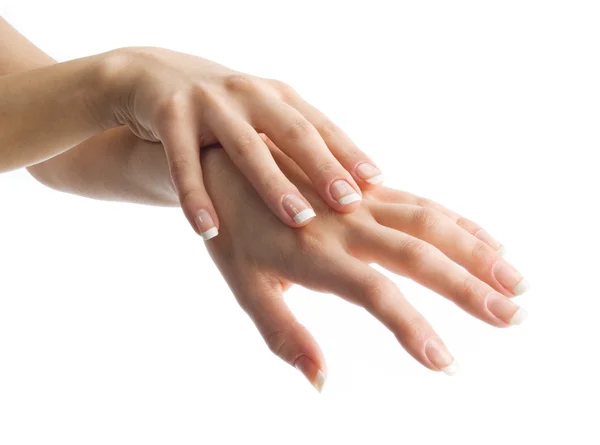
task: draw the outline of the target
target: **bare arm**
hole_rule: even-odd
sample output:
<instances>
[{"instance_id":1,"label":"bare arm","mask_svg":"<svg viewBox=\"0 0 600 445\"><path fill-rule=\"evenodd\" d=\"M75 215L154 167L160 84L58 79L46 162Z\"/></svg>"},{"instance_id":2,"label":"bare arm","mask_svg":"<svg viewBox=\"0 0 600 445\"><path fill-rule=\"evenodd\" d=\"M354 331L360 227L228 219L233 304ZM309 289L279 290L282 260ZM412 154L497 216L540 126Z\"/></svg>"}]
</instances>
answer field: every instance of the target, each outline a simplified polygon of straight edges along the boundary
<instances>
[{"instance_id":1,"label":"bare arm","mask_svg":"<svg viewBox=\"0 0 600 445\"><path fill-rule=\"evenodd\" d=\"M35 46L1 17L0 18L0 76L26 71L55 64L57 62Z\"/></svg>"},{"instance_id":2,"label":"bare arm","mask_svg":"<svg viewBox=\"0 0 600 445\"><path fill-rule=\"evenodd\" d=\"M144 141L138 138L126 127L120 127L101 133L82 142L72 149L41 163L29 166L28 171L43 184L58 190L99 199L128 201L132 202L157 205L178 205L177 195L169 178L167 162L162 144ZM0 18L0 77L55 65L56 61L35 46L4 20Z\"/></svg>"},{"instance_id":3,"label":"bare arm","mask_svg":"<svg viewBox=\"0 0 600 445\"><path fill-rule=\"evenodd\" d=\"M2 60L0 64L4 76L0 77L0 172L24 167L46 160L103 131L103 118L98 114L101 109L109 110L107 89L103 85L103 56L94 56L54 65L51 60L34 47L15 38L15 30L2 20L0 24L0 34L2 43Z\"/></svg>"},{"instance_id":4,"label":"bare arm","mask_svg":"<svg viewBox=\"0 0 600 445\"><path fill-rule=\"evenodd\" d=\"M42 162L63 152L107 129L120 125L127 126L138 138L153 142L161 142L165 151L170 173L182 208L192 227L202 236L218 233L218 218L204 186L200 158L201 148L218 142L280 220L293 228L309 224L315 214L309 203L278 167L259 133L265 133L291 158L299 165L331 208L344 214L357 210L362 195L360 189L370 190L382 181L382 174L348 136L315 107L305 101L294 89L282 82L239 72L200 57L159 48L122 48L103 54L54 65L34 48L29 48L27 60L14 60L19 46L28 45L20 37L15 44L9 36L16 33L4 22L0 22L0 38L6 42L4 50L4 71L14 73L0 78L0 172Z\"/></svg>"},{"instance_id":5,"label":"bare arm","mask_svg":"<svg viewBox=\"0 0 600 445\"><path fill-rule=\"evenodd\" d=\"M42 183L57 190L102 200L123 201L143 204L167 206L179 206L179 200L170 177L168 165L164 150L160 143L153 143L139 139L127 127L119 127L105 132L87 140L70 150L41 164L27 168L29 172Z\"/></svg>"},{"instance_id":6,"label":"bare arm","mask_svg":"<svg viewBox=\"0 0 600 445\"><path fill-rule=\"evenodd\" d=\"M202 160L209 192L216 197L217 209L222 217L222 235L207 245L211 254L240 304L250 316L272 351L302 372L318 390L323 386L327 372L324 357L314 338L294 317L282 298L282 293L295 282L309 288L333 293L365 308L389 328L406 350L425 367L452 375L458 369L453 357L430 325L405 298L393 282L368 265L374 263L419 282L449 299L474 316L494 326L505 327L522 322L527 314L509 298L525 291L528 287L522 276L499 255L499 243L488 236L477 238L484 229L438 204L407 193L386 188L365 192L366 199L355 213L343 216L332 210L317 193L306 175L267 140L284 171L303 192L320 215L313 224L300 230L290 230L270 212L259 196L222 150L208 150ZM67 152L28 170L41 181L58 189L103 199L117 199L158 204L176 204L178 200L171 182L166 157L161 145L139 140L127 128L116 128L88 140ZM53 62L25 41L19 41L24 53L29 54L27 61L13 60L0 53L0 70L20 70Z\"/></svg>"}]
</instances>

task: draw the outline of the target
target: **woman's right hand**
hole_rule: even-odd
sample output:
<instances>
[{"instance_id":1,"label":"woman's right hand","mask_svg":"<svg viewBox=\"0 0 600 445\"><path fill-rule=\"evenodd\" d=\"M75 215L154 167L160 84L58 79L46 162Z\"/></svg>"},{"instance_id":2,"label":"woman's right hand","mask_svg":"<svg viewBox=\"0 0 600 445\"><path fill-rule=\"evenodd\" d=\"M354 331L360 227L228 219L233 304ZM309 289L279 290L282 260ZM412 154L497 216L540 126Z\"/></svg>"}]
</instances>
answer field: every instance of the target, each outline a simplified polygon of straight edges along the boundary
<instances>
[{"instance_id":1,"label":"woman's right hand","mask_svg":"<svg viewBox=\"0 0 600 445\"><path fill-rule=\"evenodd\" d=\"M282 169L317 211L318 217L307 227L291 231L268 211L258 196L221 150L208 150L202 164L208 169L206 182L209 193L218 198L215 203L221 218L221 236L206 246L243 309L249 314L271 350L288 363L297 367L320 391L327 372L322 352L313 337L295 318L284 302L282 293L295 283L317 291L333 293L365 308L391 330L403 347L419 362L430 369L451 374L457 370L456 361L430 325L405 298L394 282L368 265L373 262L430 288L472 315L496 327L505 327L522 322L527 313L510 299L527 290L528 285L519 272L501 257L502 246L476 224L429 200L388 188L367 191L359 208L351 214L341 214L331 210L315 192L308 178L265 137Z\"/></svg>"},{"instance_id":2,"label":"woman's right hand","mask_svg":"<svg viewBox=\"0 0 600 445\"><path fill-rule=\"evenodd\" d=\"M273 213L285 224L294 227L306 225L316 215L309 203L298 189L279 169L258 132L265 133L304 171L325 203L336 212L350 212L358 208L362 196L361 188L370 189L384 178L371 160L354 145L347 135L318 110L304 100L290 87L282 82L243 74L202 58L157 48L127 48L103 54L103 77L109 86L111 110L104 118L106 127L126 124L138 137L154 142L162 142L165 148L172 178L185 214L194 228L206 239L218 234L218 219L210 198L205 189L199 156L200 147L219 142L237 167L256 190Z\"/></svg>"}]
</instances>

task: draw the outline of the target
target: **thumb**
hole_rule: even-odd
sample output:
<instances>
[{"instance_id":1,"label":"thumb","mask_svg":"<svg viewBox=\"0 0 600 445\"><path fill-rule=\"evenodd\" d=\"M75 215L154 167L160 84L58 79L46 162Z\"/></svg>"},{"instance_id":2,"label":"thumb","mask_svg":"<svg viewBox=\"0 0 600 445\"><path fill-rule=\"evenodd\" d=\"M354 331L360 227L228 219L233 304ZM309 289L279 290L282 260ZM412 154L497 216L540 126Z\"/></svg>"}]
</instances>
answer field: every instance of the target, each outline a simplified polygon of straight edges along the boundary
<instances>
[{"instance_id":1,"label":"thumb","mask_svg":"<svg viewBox=\"0 0 600 445\"><path fill-rule=\"evenodd\" d=\"M320 393L326 380L326 366L323 354L315 339L305 327L299 323L285 302L283 296L282 286L279 280L273 280L257 277L250 283L246 283L242 293L236 293L237 298L243 308L252 319L271 351L283 360L298 369Z\"/></svg>"}]
</instances>

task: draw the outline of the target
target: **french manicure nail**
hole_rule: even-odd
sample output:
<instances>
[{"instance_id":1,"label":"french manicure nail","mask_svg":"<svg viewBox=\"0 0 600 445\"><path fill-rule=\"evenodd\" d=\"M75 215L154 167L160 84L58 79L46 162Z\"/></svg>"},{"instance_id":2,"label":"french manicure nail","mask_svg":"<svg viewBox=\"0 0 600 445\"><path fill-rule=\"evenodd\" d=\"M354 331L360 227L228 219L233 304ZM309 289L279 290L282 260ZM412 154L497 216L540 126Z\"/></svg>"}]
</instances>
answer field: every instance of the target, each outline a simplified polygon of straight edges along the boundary
<instances>
[{"instance_id":1,"label":"french manicure nail","mask_svg":"<svg viewBox=\"0 0 600 445\"><path fill-rule=\"evenodd\" d=\"M217 236L218 234L218 230L215 225L213 220L209 212L203 209L198 211L195 218L197 226L199 229L201 237L206 241Z\"/></svg>"},{"instance_id":2,"label":"french manicure nail","mask_svg":"<svg viewBox=\"0 0 600 445\"><path fill-rule=\"evenodd\" d=\"M359 201L361 201L361 197L355 190L347 181L343 180L337 180L332 183L330 187L330 191L334 199L341 205L347 205Z\"/></svg>"},{"instance_id":3,"label":"french manicure nail","mask_svg":"<svg viewBox=\"0 0 600 445\"><path fill-rule=\"evenodd\" d=\"M475 234L475 236L482 241L487 244L495 250L501 255L505 252L501 249L503 249L503 245L493 238L488 232L483 229L479 229Z\"/></svg>"},{"instance_id":4,"label":"french manicure nail","mask_svg":"<svg viewBox=\"0 0 600 445\"><path fill-rule=\"evenodd\" d=\"M294 365L308 380L319 393L321 393L326 379L325 375L311 359L304 355L297 359Z\"/></svg>"},{"instance_id":5,"label":"french manicure nail","mask_svg":"<svg viewBox=\"0 0 600 445\"><path fill-rule=\"evenodd\" d=\"M530 285L528 281L524 279L523 279L514 287L513 292L514 295L517 296L521 295L529 290L531 286Z\"/></svg>"},{"instance_id":6,"label":"french manicure nail","mask_svg":"<svg viewBox=\"0 0 600 445\"><path fill-rule=\"evenodd\" d=\"M507 297L496 292L488 294L485 301L487 309L496 317L506 323L513 325L521 324L527 317L527 312L522 308L517 305Z\"/></svg>"},{"instance_id":7,"label":"french manicure nail","mask_svg":"<svg viewBox=\"0 0 600 445\"><path fill-rule=\"evenodd\" d=\"M523 278L517 270L504 260L500 260L495 264L493 271L494 276L500 284L511 291L516 296L520 295L526 292L530 287L529 283Z\"/></svg>"},{"instance_id":8,"label":"french manicure nail","mask_svg":"<svg viewBox=\"0 0 600 445\"><path fill-rule=\"evenodd\" d=\"M360 178L369 183L374 185L379 184L383 182L385 178L381 171L377 168L368 163L364 162L356 166L356 173Z\"/></svg>"},{"instance_id":9,"label":"french manicure nail","mask_svg":"<svg viewBox=\"0 0 600 445\"><path fill-rule=\"evenodd\" d=\"M528 312L524 309L523 308L519 308L515 314L513 316L510 321L510 324L515 325L519 325L523 323L528 316Z\"/></svg>"},{"instance_id":10,"label":"french manicure nail","mask_svg":"<svg viewBox=\"0 0 600 445\"><path fill-rule=\"evenodd\" d=\"M294 194L288 194L283 197L282 202L283 207L286 212L297 224L301 224L315 217L317 215L307 202L298 196Z\"/></svg>"},{"instance_id":11,"label":"french manicure nail","mask_svg":"<svg viewBox=\"0 0 600 445\"><path fill-rule=\"evenodd\" d=\"M457 362L448 351L441 339L436 337L429 340L428 341L425 347L425 353L430 362L437 368L447 375L451 376L457 373L459 369L459 366Z\"/></svg>"}]
</instances>

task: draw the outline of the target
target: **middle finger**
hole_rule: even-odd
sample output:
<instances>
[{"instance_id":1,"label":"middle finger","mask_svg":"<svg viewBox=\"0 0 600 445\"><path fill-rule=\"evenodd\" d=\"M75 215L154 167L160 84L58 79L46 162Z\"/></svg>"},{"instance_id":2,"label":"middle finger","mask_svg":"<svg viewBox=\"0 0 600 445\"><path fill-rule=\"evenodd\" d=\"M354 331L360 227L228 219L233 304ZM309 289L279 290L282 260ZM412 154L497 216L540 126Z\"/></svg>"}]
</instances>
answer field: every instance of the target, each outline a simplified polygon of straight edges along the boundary
<instances>
[{"instance_id":1,"label":"middle finger","mask_svg":"<svg viewBox=\"0 0 600 445\"><path fill-rule=\"evenodd\" d=\"M257 130L264 133L288 156L300 167L309 178L318 192L333 209L342 212L350 212L357 208L362 198L362 192L352 177L333 155L318 132L308 120L294 108L273 96L266 94L264 98L254 105L252 112L253 123Z\"/></svg>"}]
</instances>

